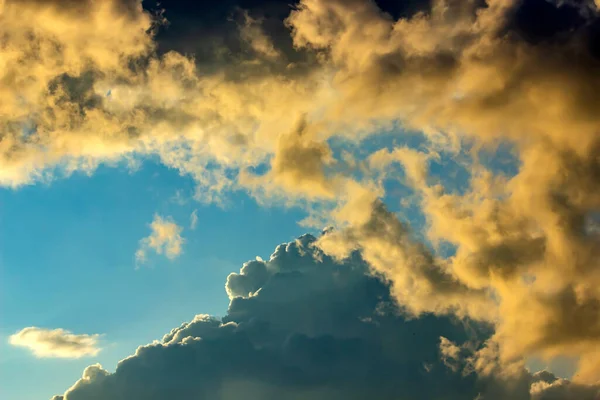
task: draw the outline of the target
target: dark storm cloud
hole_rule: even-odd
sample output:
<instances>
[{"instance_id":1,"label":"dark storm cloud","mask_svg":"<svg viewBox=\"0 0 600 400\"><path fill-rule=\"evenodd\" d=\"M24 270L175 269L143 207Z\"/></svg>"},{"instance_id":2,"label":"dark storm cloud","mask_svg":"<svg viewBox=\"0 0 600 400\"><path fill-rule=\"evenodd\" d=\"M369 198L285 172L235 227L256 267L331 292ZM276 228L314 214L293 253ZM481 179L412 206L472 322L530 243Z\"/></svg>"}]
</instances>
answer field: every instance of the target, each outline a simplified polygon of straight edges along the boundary
<instances>
[{"instance_id":1,"label":"dark storm cloud","mask_svg":"<svg viewBox=\"0 0 600 400\"><path fill-rule=\"evenodd\" d=\"M367 267L357 254L352 261L339 265L311 245L316 239L306 234L293 242L278 246L269 261L252 261L244 265L240 274L231 274L227 282L227 290L233 297L227 316L223 320L202 316L173 330L158 343L140 347L135 355L122 361L114 374L107 373L98 366L89 367L84 376L65 396L66 400L124 399L141 398L149 400L198 398L215 399L302 399L363 399L369 396L385 399L406 396L413 398L431 399L445 394L457 399L476 396L474 377L464 378L447 370L440 361L438 350L439 335L444 334L461 343L468 339L464 326L447 318L426 317L418 320L404 320L392 305L387 285L367 274Z\"/></svg>"},{"instance_id":2,"label":"dark storm cloud","mask_svg":"<svg viewBox=\"0 0 600 400\"><path fill-rule=\"evenodd\" d=\"M56 396L54 400L188 399L195 398L224 400L247 399L340 399L472 399L481 394L486 399L529 399L530 382L539 382L522 370L517 384L490 377L481 378L446 367L448 360L439 346L441 334L446 347L461 346L468 349L490 336L489 328L474 323L429 315L419 319L406 319L393 304L387 284L367 274L368 268L357 253L344 263L337 263L313 246L316 239L308 234L292 242L278 246L268 261L249 261L239 273L229 275L226 287L232 299L227 316L221 320L202 314L168 333L161 341L138 348L136 354L121 361L114 373L108 373L98 365L88 367L79 381L62 396ZM544 380L549 388L556 378L548 372ZM560 382L551 387L555 392L561 384L570 389L569 382ZM538 384L539 393L544 393L546 386Z\"/></svg>"}]
</instances>

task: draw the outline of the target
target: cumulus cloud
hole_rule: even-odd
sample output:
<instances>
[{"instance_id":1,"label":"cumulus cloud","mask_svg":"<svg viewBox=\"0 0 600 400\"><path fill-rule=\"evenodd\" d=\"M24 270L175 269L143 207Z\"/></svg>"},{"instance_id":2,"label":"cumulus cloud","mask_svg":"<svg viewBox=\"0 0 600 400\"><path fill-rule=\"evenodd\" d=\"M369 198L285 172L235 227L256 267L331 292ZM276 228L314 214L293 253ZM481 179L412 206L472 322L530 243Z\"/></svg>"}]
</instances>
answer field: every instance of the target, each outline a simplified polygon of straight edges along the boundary
<instances>
[{"instance_id":1,"label":"cumulus cloud","mask_svg":"<svg viewBox=\"0 0 600 400\"><path fill-rule=\"evenodd\" d=\"M72 332L62 329L48 329L36 327L27 327L14 334L9 337L9 343L14 346L23 347L29 349L36 357L45 358L51 357L60 358L78 358L97 355L101 350L98 345L100 335L96 334L91 335L85 334L73 334Z\"/></svg>"},{"instance_id":2,"label":"cumulus cloud","mask_svg":"<svg viewBox=\"0 0 600 400\"><path fill-rule=\"evenodd\" d=\"M485 374L464 372L465 365L491 333L488 325L449 317L428 315L418 319L409 318L396 307L388 283L367 273L369 266L357 252L343 263L338 263L315 246L317 238L305 234L294 241L278 246L268 261L256 260L247 262L238 273L233 273L227 278L226 289L231 299L227 315L221 319L202 314L172 330L159 341L138 348L135 354L121 361L113 374L98 365L88 367L79 381L55 400L144 398L149 399L202 397L208 399L267 398L290 399L363 399L370 396L380 399L412 398L417 399L473 399L479 395L486 399L550 399L555 391L590 396L597 395L599 387L576 385L546 372L540 377L520 368L512 375L503 375L494 370ZM454 371L447 367L451 361L455 363Z\"/></svg>"},{"instance_id":3,"label":"cumulus cloud","mask_svg":"<svg viewBox=\"0 0 600 400\"><path fill-rule=\"evenodd\" d=\"M440 337L440 349L444 362L455 371L462 370L467 373L475 372L483 376L497 376L496 381L489 387L492 398L510 398L510 393L505 391L507 387L514 389L520 386L523 390L527 387L529 391L528 395L523 393L524 398L535 400L553 399L568 400L572 399L593 400L600 396L600 386L594 385L580 384L554 376L551 372L544 370L532 374L524 370L521 364L516 363L509 366L498 361L498 349L487 346L477 349L468 343L458 346L446 338Z\"/></svg>"},{"instance_id":4,"label":"cumulus cloud","mask_svg":"<svg viewBox=\"0 0 600 400\"><path fill-rule=\"evenodd\" d=\"M151 231L150 235L140 241L140 247L135 254L137 262L142 263L146 261L148 252L153 251L157 254L163 254L170 259L176 259L182 252L182 247L185 240L181 235L183 228L176 224L171 217L164 218L159 215L155 215L153 220L150 225Z\"/></svg>"}]
</instances>

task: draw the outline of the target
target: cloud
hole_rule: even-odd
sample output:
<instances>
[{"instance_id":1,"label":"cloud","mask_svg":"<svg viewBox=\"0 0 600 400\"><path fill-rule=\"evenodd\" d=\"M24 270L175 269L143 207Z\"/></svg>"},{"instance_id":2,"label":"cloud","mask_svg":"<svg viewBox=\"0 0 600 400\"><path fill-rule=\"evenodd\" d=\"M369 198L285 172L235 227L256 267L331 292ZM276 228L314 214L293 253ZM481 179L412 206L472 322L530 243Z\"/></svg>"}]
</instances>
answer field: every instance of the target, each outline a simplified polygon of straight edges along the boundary
<instances>
[{"instance_id":1,"label":"cloud","mask_svg":"<svg viewBox=\"0 0 600 400\"><path fill-rule=\"evenodd\" d=\"M435 186L421 185L419 191L423 197L423 209L430 220L429 236L434 240L446 241L456 246L456 255L450 259L449 268L457 278L467 286L474 289L494 290L501 318L496 322L497 332L495 339L501 343L505 360L522 357L523 352L540 354L547 357L562 354L580 356L581 367L588 365L586 374L579 374L577 379L593 384L597 380L590 371L597 343L596 324L593 314L598 298L586 287L598 278L595 271L598 238L593 234L586 234L586 212L574 204L561 209L555 204L559 191L568 197L579 190L577 179L562 183L561 190L552 189L562 165L556 169L524 167L520 173L510 180L495 176L483 168L473 171L470 191L462 195L445 193ZM543 156L551 158L538 165L564 164L550 152ZM586 167L582 166L580 178L586 180Z\"/></svg>"},{"instance_id":2,"label":"cloud","mask_svg":"<svg viewBox=\"0 0 600 400\"><path fill-rule=\"evenodd\" d=\"M185 241L181 234L183 228L179 226L173 221L171 217L164 218L156 214L150 225L151 232L149 236L140 240L140 247L136 253L136 261L142 263L146 261L148 251L153 251L157 254L163 254L170 259L176 259L182 252L182 247Z\"/></svg>"},{"instance_id":3,"label":"cloud","mask_svg":"<svg viewBox=\"0 0 600 400\"><path fill-rule=\"evenodd\" d=\"M358 253L340 264L315 247L316 238L305 234L294 241L279 245L267 261L253 260L245 264L239 273L233 273L227 278L226 289L231 299L227 315L221 319L202 314L172 330L159 341L138 348L135 354L120 361L113 374L98 365L88 367L79 381L55 400L143 398L148 399L203 397L208 399L265 398L292 399L363 399L368 396L384 399L410 398L419 399L474 399L479 393L486 399L530 399L530 390L542 400L559 386L573 393L596 393L599 388L578 386L545 372L543 386L540 379L521 368L515 376L503 376L493 371L488 374L463 373L466 358L470 356L491 333L488 325L441 316L426 315L419 319L409 318L395 307L389 284L368 274L368 266ZM450 359L455 359L456 368L453 372L446 365Z\"/></svg>"},{"instance_id":4,"label":"cloud","mask_svg":"<svg viewBox=\"0 0 600 400\"><path fill-rule=\"evenodd\" d=\"M467 287L451 273L444 260L436 257L426 246L413 239L409 228L400 222L373 193L358 187L350 193L351 200L334 213L340 224L347 223L348 228L330 231L319 239L318 245L326 252L342 259L350 255L358 249L375 272L381 274L392 283L392 291L399 303L411 313L417 316L428 312L443 313L455 313L461 316L469 316L483 320L494 320L494 304L485 292Z\"/></svg>"},{"instance_id":5,"label":"cloud","mask_svg":"<svg viewBox=\"0 0 600 400\"><path fill-rule=\"evenodd\" d=\"M101 350L98 346L100 335L75 334L63 329L48 329L36 327L27 327L14 334L9 337L9 343L14 346L24 347L32 351L36 357L45 358L55 357L56 358L78 358L97 355Z\"/></svg>"},{"instance_id":6,"label":"cloud","mask_svg":"<svg viewBox=\"0 0 600 400\"><path fill-rule=\"evenodd\" d=\"M246 11L243 16L244 21L240 28L240 35L242 40L249 44L253 51L263 56L268 59L278 59L281 55L272 42L270 37L265 34L259 21L253 18Z\"/></svg>"},{"instance_id":7,"label":"cloud","mask_svg":"<svg viewBox=\"0 0 600 400\"><path fill-rule=\"evenodd\" d=\"M534 375L535 381L532 386L530 392L533 400L573 400L577 399L586 400L590 400L597 399L598 395L599 395L598 388L594 386L573 384L563 379L553 379L547 380L541 379L540 374Z\"/></svg>"},{"instance_id":8,"label":"cloud","mask_svg":"<svg viewBox=\"0 0 600 400\"><path fill-rule=\"evenodd\" d=\"M197 210L195 210L191 213L190 218L190 228L191 230L195 230L197 226L198 220Z\"/></svg>"},{"instance_id":9,"label":"cloud","mask_svg":"<svg viewBox=\"0 0 600 400\"><path fill-rule=\"evenodd\" d=\"M0 17L2 24L0 33L8 39L0 49L4 65L0 77L4 83L2 94L7 100L0 110L2 141L0 147L0 185L14 187L80 171L92 172L101 163L117 163L122 159L158 155L163 163L193 177L202 189L205 201L221 201L221 192L239 187L236 177L240 169L264 163L274 151L273 145L281 132L291 131L299 117L314 103L306 94L319 92L322 83L312 78L306 68L305 77L294 82L287 75L294 76L297 64L283 56L263 27L269 21L246 14L235 28L241 46L230 62L216 61L212 67L180 53L156 48L161 44L154 39L164 19L143 9L141 2L113 0L98 2L4 1ZM216 47L209 59L226 49ZM23 16L23 24L14 24L16 16ZM287 74L275 74L277 69L285 70ZM251 50L247 55L243 42Z\"/></svg>"},{"instance_id":10,"label":"cloud","mask_svg":"<svg viewBox=\"0 0 600 400\"><path fill-rule=\"evenodd\" d=\"M263 189L265 193L282 191L289 196L298 195L302 197L330 199L336 192L336 183L331 175L326 173L326 168L333 163L332 152L328 144L323 140L318 140L316 128L307 122L306 116L302 116L292 131L279 137L274 156L271 161L271 169L266 175L258 176L247 173L242 175L242 182L249 186L254 188L258 187Z\"/></svg>"},{"instance_id":11,"label":"cloud","mask_svg":"<svg viewBox=\"0 0 600 400\"><path fill-rule=\"evenodd\" d=\"M595 271L598 237L585 229L585 219L577 220L567 216L575 210L558 210L541 201L534 211L522 196L531 201L532 182L539 183L546 174L554 179L558 171L535 170L536 179L521 184L521 174L507 180L492 174L481 166L473 169L470 189L465 193L450 194L429 178L427 155L404 149L398 159L404 164L409 183L422 198L421 206L429 222L428 236L432 241L451 243L456 249L453 256L446 258L436 257L433 250L411 238L411 232L378 200L376 192L360 188L349 196L349 200L332 214L344 229L331 231L319 239L319 245L326 252L341 258L346 257L354 250L360 250L375 272L390 280L393 293L398 302L414 315L432 312L439 314L452 313L494 323L496 332L488 346L498 347L499 360L507 366L523 361L523 354L536 354L546 358L564 354L579 357L579 370L575 379L580 382L591 384L597 383L598 371L596 310L598 298L588 286L598 278ZM388 160L390 153L375 154L379 163ZM563 222L548 220L550 216L557 217L565 211ZM569 229L567 220L577 224ZM586 180L583 167L581 178Z\"/></svg>"},{"instance_id":12,"label":"cloud","mask_svg":"<svg viewBox=\"0 0 600 400\"><path fill-rule=\"evenodd\" d=\"M350 227L322 240L325 250L343 254L360 247L376 271L381 272L397 287L396 299L413 312L449 312L452 307L473 317L485 319L485 307L496 326L502 361L510 363L528 353L551 357L561 354L579 357L587 373L577 375L577 379L591 384L598 381L594 348L598 347L598 318L593 315L598 306L598 236L585 232L585 223L600 207L598 168L598 129L596 88L598 59L593 43L598 43L593 26L599 17L584 5L538 1L488 1L483 9L478 2L433 1L430 11L396 21L380 11L373 2L353 2L305 0L289 19L296 45L321 52L325 64L334 70L333 86L342 100L332 105L331 116L352 125L368 126L374 120L401 119L410 128L427 132L441 132L493 148L495 141L510 141L517 149L520 166L516 176L508 179L475 163L468 168L472 177L470 190L465 195L449 193L441 182L427 182L424 154L420 161L399 156L412 185L423 197L422 208L429 225L429 239L454 245L457 254L437 262L417 245L402 239L407 235L390 214L380 219L381 206L376 200L355 207L351 204L338 208L351 218L340 218ZM546 18L554 18L560 7L561 20L548 20L547 30L536 31L531 19L543 12ZM455 294L486 293L486 307ZM389 162L390 156L374 155L372 168ZM352 211L359 207L367 217L359 221ZM445 291L433 284L443 282Z\"/></svg>"},{"instance_id":13,"label":"cloud","mask_svg":"<svg viewBox=\"0 0 600 400\"><path fill-rule=\"evenodd\" d=\"M141 13L141 6L136 2L65 2L13 1L3 1L0 17L2 21L2 35L8 39L0 50L4 65L2 69L2 96L7 99L0 109L0 116L3 128L2 132L1 161L3 165L0 183L11 186L26 183L43 172L46 167L73 157L71 168L85 168L86 160L92 163L96 158L113 159L131 151L131 143L126 132L128 124L117 112L107 109L106 94L111 87L102 88L107 76L125 78L133 76L126 70L123 60L129 57L141 57L152 48L152 39L145 33L152 25L150 14ZM25 123L32 127L30 134L22 135L22 128ZM27 22L19 25L14 22L17 14ZM121 35L124 30L130 31L130 35Z\"/></svg>"},{"instance_id":14,"label":"cloud","mask_svg":"<svg viewBox=\"0 0 600 400\"><path fill-rule=\"evenodd\" d=\"M575 383L565 379L558 378L548 371L544 370L531 374L523 369L522 364L516 363L509 366L498 361L498 349L485 346L479 349L475 349L468 344L459 346L441 336L440 347L444 362L455 371L463 370L467 373L475 371L482 376L498 376L497 380L488 387L491 398L510 398L510 393L505 391L508 386L513 390L520 385L523 389L527 387L529 393L522 396L534 400L547 400L551 399L562 400L578 399L587 400L597 399L600 394L600 387L596 385L591 385Z\"/></svg>"}]
</instances>

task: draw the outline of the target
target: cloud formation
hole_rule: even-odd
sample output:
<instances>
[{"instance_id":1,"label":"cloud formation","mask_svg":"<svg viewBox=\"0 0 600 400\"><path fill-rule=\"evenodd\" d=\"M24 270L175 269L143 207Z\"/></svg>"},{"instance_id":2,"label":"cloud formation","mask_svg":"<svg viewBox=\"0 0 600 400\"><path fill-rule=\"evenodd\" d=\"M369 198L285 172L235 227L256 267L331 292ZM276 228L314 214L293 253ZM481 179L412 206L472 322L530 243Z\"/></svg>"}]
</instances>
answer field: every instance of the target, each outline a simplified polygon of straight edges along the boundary
<instances>
[{"instance_id":1,"label":"cloud formation","mask_svg":"<svg viewBox=\"0 0 600 400\"><path fill-rule=\"evenodd\" d=\"M136 252L135 256L137 262L142 263L146 261L148 252L153 251L157 254L164 255L170 259L176 259L182 252L182 247L185 241L181 234L183 228L176 224L171 217L164 218L156 214L150 225L151 232L149 236L140 240L140 247Z\"/></svg>"},{"instance_id":2,"label":"cloud formation","mask_svg":"<svg viewBox=\"0 0 600 400\"><path fill-rule=\"evenodd\" d=\"M259 199L274 198L325 205L326 222L338 227L319 239L320 247L340 260L359 250L371 271L388 280L397 305L412 316L453 315L490 324L494 329L479 360L497 360L501 370L513 370L527 356L571 356L579 358L577 384L594 386L600 379L600 288L598 230L591 229L600 210L600 147L599 126L600 61L599 12L594 1L522 0L436 0L388 14L370 0L301 0L275 30L268 20L243 11L235 22L236 41L208 51L206 62L165 46L156 36L164 19L143 9L138 1L69 2L4 0L0 8L0 93L5 100L0 107L0 185L14 187L78 170L91 171L100 163L114 163L127 158L157 155L163 163L195 178L200 201L221 201L229 190L246 189ZM374 151L355 164L334 152L333 139L356 144L394 124L424 133L431 148L426 153L400 148ZM409 186L418 196L427 224L427 243L420 243L380 199L386 197L384 181L400 175L399 164ZM429 165L444 156L468 158L469 188L457 192L430 174ZM173 258L181 252L181 233L173 222L160 219L138 253L141 261L149 248ZM270 281L268 268L258 262L230 280L227 289L234 305L238 296L261 293L265 280ZM500 143L513 147L518 170L510 177L484 165L477 150L494 151ZM559 394L563 384L552 381L538 384ZM438 253L436 245L451 245L451 255ZM89 374L103 376L94 368Z\"/></svg>"},{"instance_id":3,"label":"cloud formation","mask_svg":"<svg viewBox=\"0 0 600 400\"><path fill-rule=\"evenodd\" d=\"M305 234L294 241L278 246L268 261L254 260L244 264L239 273L233 273L227 278L226 289L231 299L227 315L221 319L200 315L172 330L159 341L138 348L135 354L121 361L113 374L98 365L88 367L79 381L55 400L144 398L148 400L168 398L247 399L363 399L369 396L381 399L474 399L479 395L486 399L550 399L554 393L567 393L580 399L595 399L600 388L574 384L545 372L541 375L532 375L520 366L512 375L505 376L494 370L484 374L479 371L464 372L465 365L491 333L489 327L472 321L429 315L418 319L408 318L395 306L389 285L368 273L368 266L357 252L344 263L337 263L315 246L316 238ZM446 366L451 360L457 364L454 370Z\"/></svg>"},{"instance_id":4,"label":"cloud formation","mask_svg":"<svg viewBox=\"0 0 600 400\"><path fill-rule=\"evenodd\" d=\"M395 21L370 2L353 2L306 0L288 19L296 45L317 50L334 70L333 86L342 100L330 112L348 124L398 118L414 130L441 132L488 147L498 140L512 142L517 149L520 165L516 176L508 179L475 163L470 167L471 189L465 195L449 193L441 183L428 182L425 174L427 156L399 157L410 183L423 198L422 207L428 222L430 239L455 245L456 255L435 264L419 246L403 242L404 230L390 215L379 219L381 205L372 197L367 203L342 205L337 217L351 227L322 240L325 249L341 255L359 247L376 271L381 272L398 288L396 296L400 303L417 314L424 312L448 312L452 307L473 317L492 317L498 330L493 340L499 342L502 361L509 363L527 353L550 357L560 354L581 357L577 380L593 384L600 379L595 352L598 342L598 236L585 231L586 220L600 208L598 164L597 71L600 64L595 50L597 10L591 3L487 1L484 8L481 2L433 1L430 11ZM565 16L566 27L550 25L548 31L534 32L526 14L553 11L576 13L570 20ZM487 293L488 305L478 309L477 302L457 295L450 285L464 288L457 293ZM385 157L371 158L375 164L385 164Z\"/></svg>"},{"instance_id":5,"label":"cloud formation","mask_svg":"<svg viewBox=\"0 0 600 400\"><path fill-rule=\"evenodd\" d=\"M245 59L231 60L229 72L216 70L176 51L158 51L154 38L158 27L165 22L160 14L154 15L143 9L139 1L110 0L99 2L7 1L3 2L1 13L3 42L0 48L3 62L2 75L4 101L0 114L2 128L0 185L15 187L79 171L92 171L101 163L115 163L127 158L158 155L163 163L193 177L203 190L203 201L219 201L221 192L237 187L236 175L240 169L265 162L274 151L273 142L281 132L289 132L313 102L307 94L319 92L320 82L310 77L295 81L284 74L270 74L274 62L293 74L295 64L274 55L277 50L262 30L261 21L248 16L235 23L240 41L252 50Z\"/></svg>"},{"instance_id":6,"label":"cloud formation","mask_svg":"<svg viewBox=\"0 0 600 400\"><path fill-rule=\"evenodd\" d=\"M9 343L14 346L23 347L29 349L36 357L45 358L51 357L60 358L78 358L97 355L101 350L98 344L100 335L76 334L63 329L48 329L36 327L27 327L14 334L9 337Z\"/></svg>"},{"instance_id":7,"label":"cloud formation","mask_svg":"<svg viewBox=\"0 0 600 400\"><path fill-rule=\"evenodd\" d=\"M448 258L436 257L433 250L413 239L410 231L369 191L354 193L351 200L338 209L333 215L345 229L331 231L319 239L319 245L327 252L339 258L347 257L353 250L360 250L375 272L383 274L392 283L392 291L399 304L415 315L431 312L438 314L455 314L493 323L497 332L490 340L490 347L499 353L499 362L509 365L523 360L523 353L548 358L559 355L579 356L579 366L575 380L591 384L598 382L597 294L595 290L597 271L598 236L585 230L585 219L566 219L574 211L539 202L536 211L530 208L532 183L524 183L520 174L511 179L495 176L483 168L473 171L470 190L463 194L448 193L437 183L428 183L428 156L405 148L400 158L410 183L421 197L421 206L428 220L428 236L433 243L449 243L455 247L454 255ZM535 175L560 176L558 171L536 170ZM573 221L576 225L569 228L565 221Z\"/></svg>"}]
</instances>

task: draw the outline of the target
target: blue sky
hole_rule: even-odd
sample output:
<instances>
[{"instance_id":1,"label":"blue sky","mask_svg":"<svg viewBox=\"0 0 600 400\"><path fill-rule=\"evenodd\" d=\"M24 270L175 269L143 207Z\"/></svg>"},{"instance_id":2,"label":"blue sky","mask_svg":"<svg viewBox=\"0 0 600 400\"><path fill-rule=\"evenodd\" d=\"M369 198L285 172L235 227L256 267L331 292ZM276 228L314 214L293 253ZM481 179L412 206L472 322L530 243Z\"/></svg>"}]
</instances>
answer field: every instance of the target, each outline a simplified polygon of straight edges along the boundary
<instances>
[{"instance_id":1,"label":"blue sky","mask_svg":"<svg viewBox=\"0 0 600 400\"><path fill-rule=\"evenodd\" d=\"M0 385L4 398L27 400L46 398L63 391L75 381L87 365L98 362L110 369L141 344L160 338L174 327L200 313L224 315L229 301L224 289L225 277L232 272L237 272L243 263L257 256L267 259L277 244L291 240L307 230L297 225L303 214L294 210L258 207L254 201L243 194L234 195L231 205L225 209L215 205L200 204L192 199L193 182L175 171L147 161L136 172L124 167L101 167L91 176L78 174L46 184L0 190L1 298ZM8 335L30 325L48 328L63 327L76 333L100 333L102 350L98 356L74 360L36 358L25 349L8 346ZM137 269L134 255L142 238L148 236L154 214L173 217L174 221L184 228L182 235L186 240L182 255L174 260L150 253L148 262ZM190 214L197 209L198 224L195 230L190 229ZM36 386L28 387L32 379Z\"/></svg>"}]
</instances>

